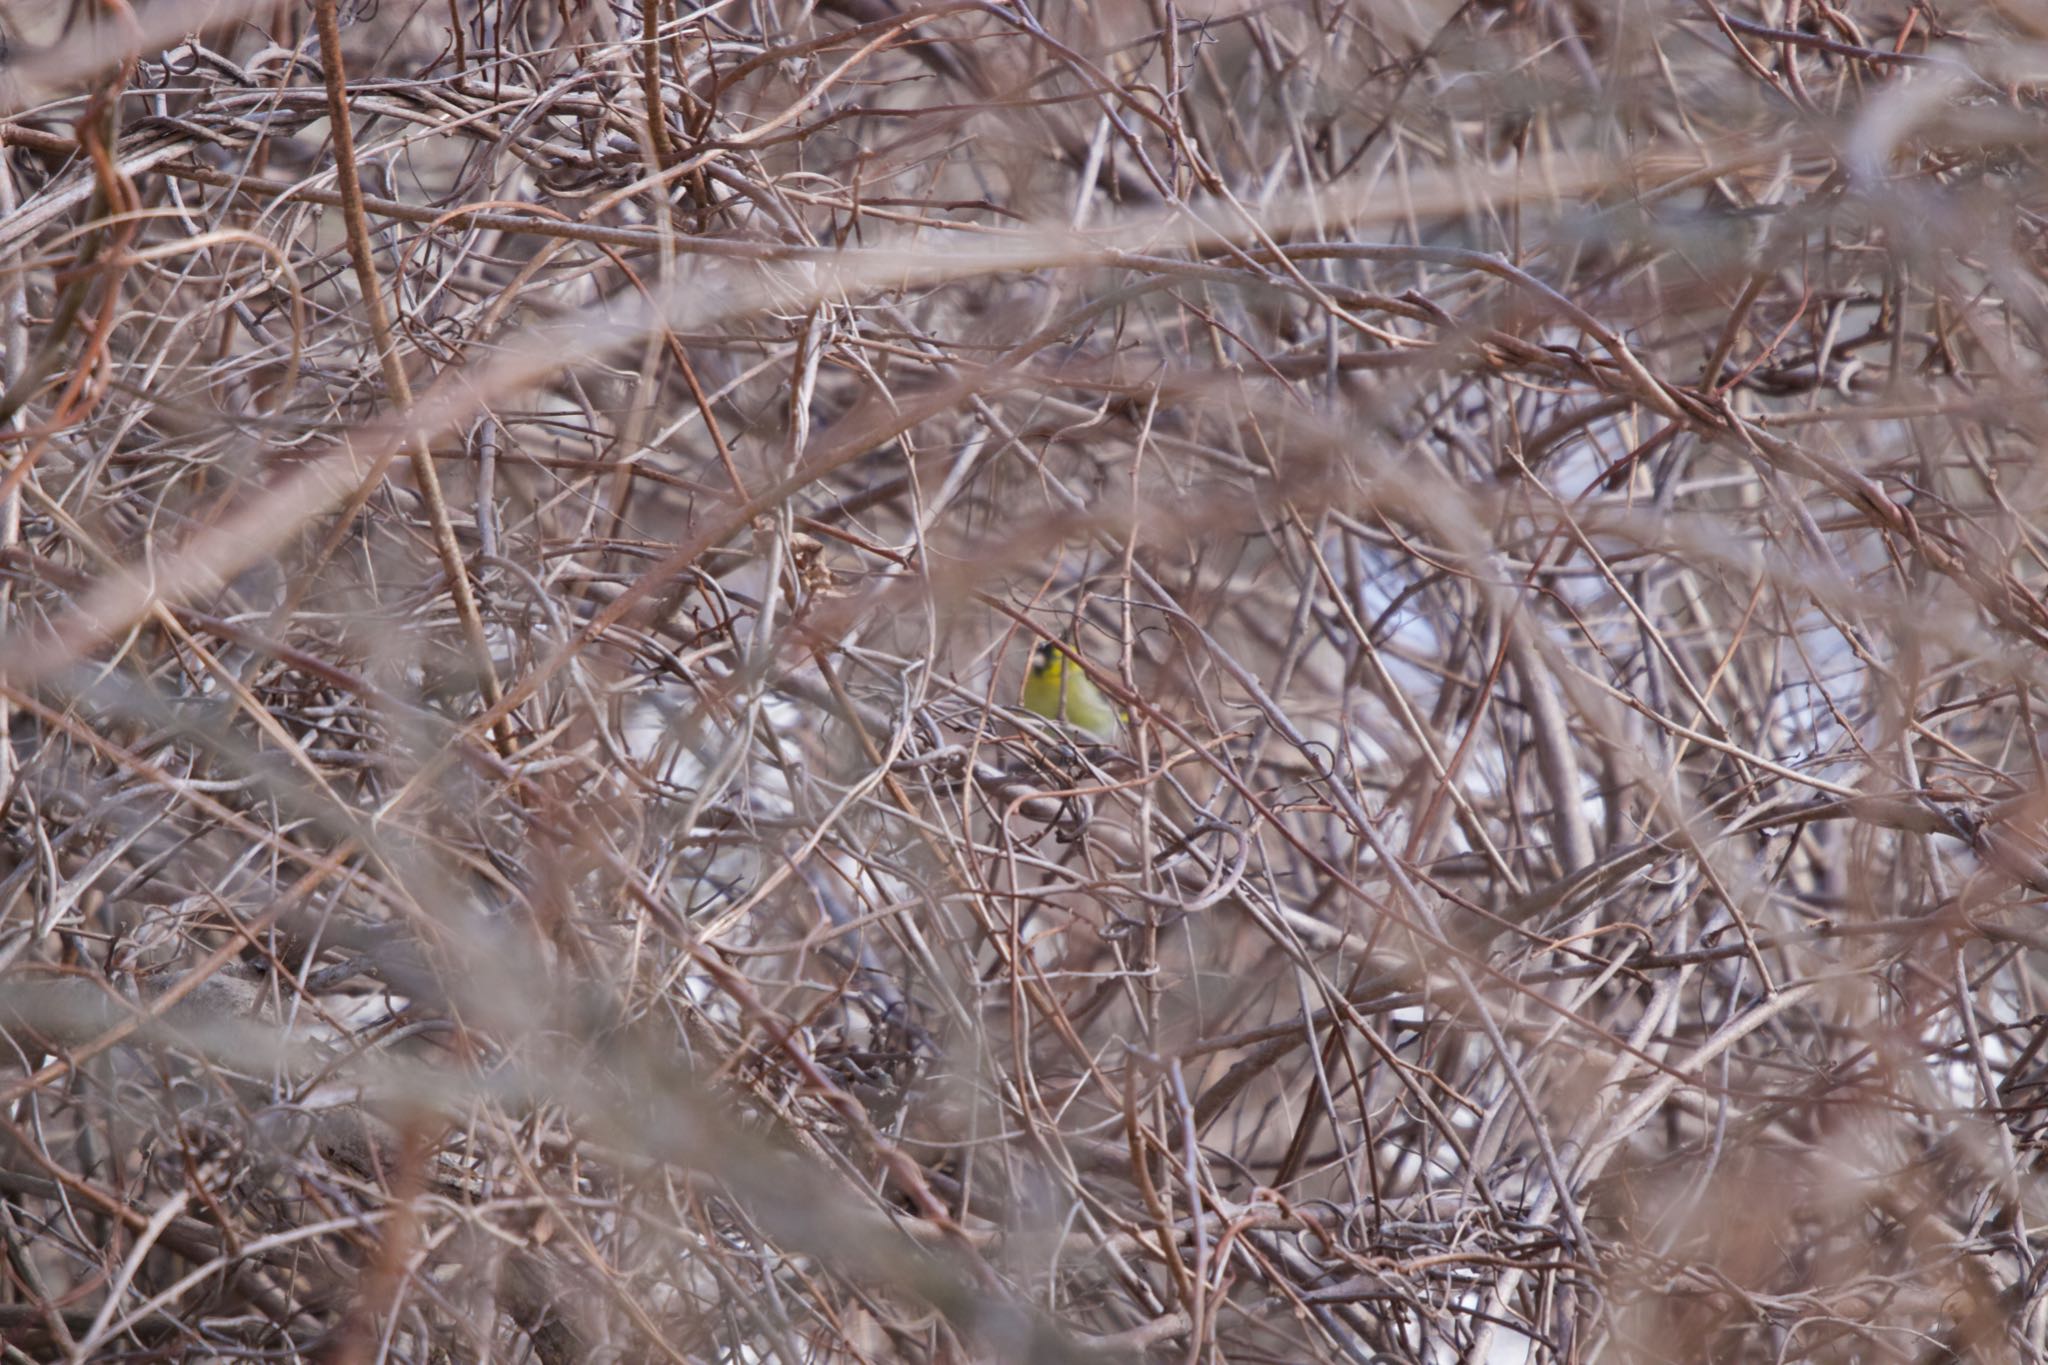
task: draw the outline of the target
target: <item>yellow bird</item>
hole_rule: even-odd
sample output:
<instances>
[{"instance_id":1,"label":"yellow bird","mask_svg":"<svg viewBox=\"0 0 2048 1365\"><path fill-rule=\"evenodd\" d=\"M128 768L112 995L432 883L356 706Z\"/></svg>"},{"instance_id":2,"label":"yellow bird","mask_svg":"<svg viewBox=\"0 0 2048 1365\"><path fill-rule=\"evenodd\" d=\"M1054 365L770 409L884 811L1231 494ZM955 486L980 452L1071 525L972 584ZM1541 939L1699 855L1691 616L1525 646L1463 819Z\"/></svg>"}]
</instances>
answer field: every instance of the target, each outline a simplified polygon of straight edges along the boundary
<instances>
[{"instance_id":1,"label":"yellow bird","mask_svg":"<svg viewBox=\"0 0 2048 1365\"><path fill-rule=\"evenodd\" d=\"M1118 734L1120 721L1128 719L1086 674L1066 648L1049 641L1040 644L1034 654L1024 685L1021 704L1038 715L1063 723L1100 740L1111 740Z\"/></svg>"}]
</instances>

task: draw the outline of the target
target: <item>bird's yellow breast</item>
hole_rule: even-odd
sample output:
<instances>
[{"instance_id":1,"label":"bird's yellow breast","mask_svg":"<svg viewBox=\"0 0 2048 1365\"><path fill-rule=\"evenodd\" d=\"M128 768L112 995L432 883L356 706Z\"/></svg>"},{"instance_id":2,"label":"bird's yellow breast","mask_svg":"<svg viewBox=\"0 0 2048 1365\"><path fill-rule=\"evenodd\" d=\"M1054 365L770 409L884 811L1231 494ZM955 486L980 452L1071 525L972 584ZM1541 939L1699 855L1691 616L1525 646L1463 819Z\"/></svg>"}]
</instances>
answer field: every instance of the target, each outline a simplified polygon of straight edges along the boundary
<instances>
[{"instance_id":1,"label":"bird's yellow breast","mask_svg":"<svg viewBox=\"0 0 2048 1365\"><path fill-rule=\"evenodd\" d=\"M1120 712L1061 647L1050 643L1040 645L1034 655L1023 688L1022 704L1032 712L1105 739L1117 734Z\"/></svg>"}]
</instances>

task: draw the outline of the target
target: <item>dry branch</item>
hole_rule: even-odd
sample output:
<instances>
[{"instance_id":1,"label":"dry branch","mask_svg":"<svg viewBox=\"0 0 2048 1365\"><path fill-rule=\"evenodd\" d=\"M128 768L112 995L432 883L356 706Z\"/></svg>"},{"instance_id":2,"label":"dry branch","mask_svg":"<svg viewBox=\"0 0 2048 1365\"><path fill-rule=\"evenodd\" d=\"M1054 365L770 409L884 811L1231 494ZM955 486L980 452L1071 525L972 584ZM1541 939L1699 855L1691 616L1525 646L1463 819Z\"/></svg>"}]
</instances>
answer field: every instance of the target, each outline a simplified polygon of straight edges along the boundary
<instances>
[{"instance_id":1,"label":"dry branch","mask_svg":"<svg viewBox=\"0 0 2048 1365\"><path fill-rule=\"evenodd\" d=\"M2048 1360L2043 1194L2048 786L2038 717L2048 686L2044 93L2022 57L2042 35L2022 6L1020 3L144 4L0 8L0 1348L9 1360L1448 1361ZM1129 721L1097 743L1014 704L1039 642L1060 640Z\"/></svg>"}]
</instances>

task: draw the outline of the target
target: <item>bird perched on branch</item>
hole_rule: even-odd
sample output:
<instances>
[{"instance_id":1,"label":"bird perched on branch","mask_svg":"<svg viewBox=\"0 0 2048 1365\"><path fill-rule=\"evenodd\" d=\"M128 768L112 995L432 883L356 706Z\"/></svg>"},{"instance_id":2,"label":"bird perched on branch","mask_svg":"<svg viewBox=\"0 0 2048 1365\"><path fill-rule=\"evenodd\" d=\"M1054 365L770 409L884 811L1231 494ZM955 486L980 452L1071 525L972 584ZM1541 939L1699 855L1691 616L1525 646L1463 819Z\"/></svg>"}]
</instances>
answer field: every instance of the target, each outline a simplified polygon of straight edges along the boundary
<instances>
[{"instance_id":1,"label":"bird perched on branch","mask_svg":"<svg viewBox=\"0 0 2048 1365\"><path fill-rule=\"evenodd\" d=\"M1023 687L1022 705L1036 714L1067 725L1098 740L1112 740L1118 735L1120 723L1128 719L1087 675L1077 659L1065 646L1046 640L1036 649Z\"/></svg>"}]
</instances>

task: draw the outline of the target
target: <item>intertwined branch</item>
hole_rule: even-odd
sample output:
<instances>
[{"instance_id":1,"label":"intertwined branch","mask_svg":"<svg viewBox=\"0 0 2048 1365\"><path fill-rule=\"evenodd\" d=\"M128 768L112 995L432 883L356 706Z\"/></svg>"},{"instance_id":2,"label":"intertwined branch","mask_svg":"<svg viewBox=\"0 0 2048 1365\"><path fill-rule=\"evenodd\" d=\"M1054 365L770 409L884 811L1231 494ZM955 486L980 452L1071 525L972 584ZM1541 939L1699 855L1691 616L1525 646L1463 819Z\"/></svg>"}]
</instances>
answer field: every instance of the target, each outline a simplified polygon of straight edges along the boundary
<instances>
[{"instance_id":1,"label":"intertwined branch","mask_svg":"<svg viewBox=\"0 0 2048 1365\"><path fill-rule=\"evenodd\" d=\"M1584 1361L2048 1360L2040 1155L2048 808L2037 713L2048 690L2044 108L2024 5L1064 3L1036 0L471 3L83 0L9 7L0 143L0 1341L10 1359ZM1057 640L1127 714L1116 738L1082 735L1015 705L1039 643Z\"/></svg>"}]
</instances>

